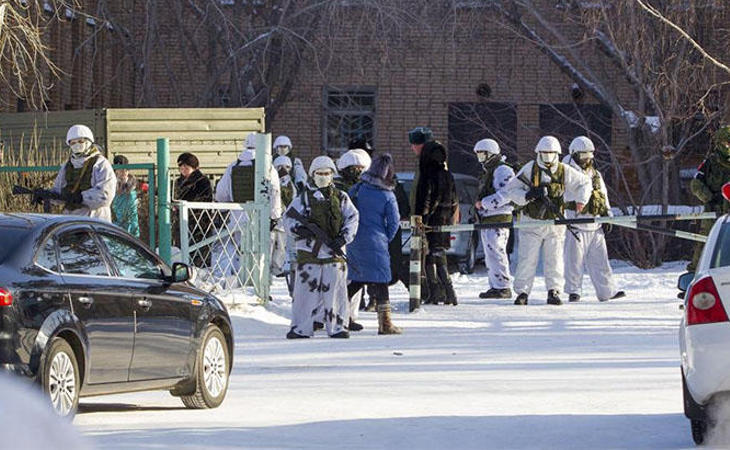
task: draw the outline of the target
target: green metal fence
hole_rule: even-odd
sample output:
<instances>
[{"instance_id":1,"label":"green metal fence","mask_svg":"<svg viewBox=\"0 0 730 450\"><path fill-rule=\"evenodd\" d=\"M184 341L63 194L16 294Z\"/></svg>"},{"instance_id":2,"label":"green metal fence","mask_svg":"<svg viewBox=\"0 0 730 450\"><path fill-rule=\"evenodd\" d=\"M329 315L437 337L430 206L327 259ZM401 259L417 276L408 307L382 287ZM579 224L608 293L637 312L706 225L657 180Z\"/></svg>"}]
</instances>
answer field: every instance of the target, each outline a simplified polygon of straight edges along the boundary
<instances>
[{"instance_id":1,"label":"green metal fence","mask_svg":"<svg viewBox=\"0 0 730 450\"><path fill-rule=\"evenodd\" d=\"M149 241L150 246L154 251L156 239L155 241L156 216L155 211L157 186L155 172L155 164L150 163L113 165L113 169L126 169L132 171L136 171L147 170L149 188L148 192L149 198L149 215L148 219ZM36 172L40 173L47 172L58 172L61 166L19 166L17 167L0 167L0 174L5 173L31 173Z\"/></svg>"}]
</instances>

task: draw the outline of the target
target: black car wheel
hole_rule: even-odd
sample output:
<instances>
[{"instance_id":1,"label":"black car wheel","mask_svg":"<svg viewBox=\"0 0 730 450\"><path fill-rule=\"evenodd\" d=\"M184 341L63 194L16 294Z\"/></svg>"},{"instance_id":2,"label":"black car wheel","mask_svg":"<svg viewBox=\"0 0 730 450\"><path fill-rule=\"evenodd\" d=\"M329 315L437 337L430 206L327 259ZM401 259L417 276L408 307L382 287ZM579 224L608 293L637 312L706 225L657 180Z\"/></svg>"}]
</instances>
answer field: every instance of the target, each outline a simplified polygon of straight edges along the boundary
<instances>
[{"instance_id":1,"label":"black car wheel","mask_svg":"<svg viewBox=\"0 0 730 450\"><path fill-rule=\"evenodd\" d=\"M693 439L696 445L700 445L704 443L705 437L707 433L707 424L705 421L690 419L691 426L691 430Z\"/></svg>"},{"instance_id":2,"label":"black car wheel","mask_svg":"<svg viewBox=\"0 0 730 450\"><path fill-rule=\"evenodd\" d=\"M78 365L74 351L68 343L62 338L54 338L49 347L42 368L42 384L44 389L49 395L53 409L61 417L72 417L75 413L78 406L80 386L80 377Z\"/></svg>"},{"instance_id":3,"label":"black car wheel","mask_svg":"<svg viewBox=\"0 0 730 450\"><path fill-rule=\"evenodd\" d=\"M228 388L230 359L225 337L217 326L210 324L205 333L198 355L195 374L196 388L194 394L181 396L182 401L186 407L194 409L214 408L220 405L224 399Z\"/></svg>"},{"instance_id":4,"label":"black car wheel","mask_svg":"<svg viewBox=\"0 0 730 450\"><path fill-rule=\"evenodd\" d=\"M472 274L474 271L476 263L476 254L477 250L476 247L478 241L475 238L473 234L469 240L469 247L467 255L458 265L459 272L463 274Z\"/></svg>"}]
</instances>

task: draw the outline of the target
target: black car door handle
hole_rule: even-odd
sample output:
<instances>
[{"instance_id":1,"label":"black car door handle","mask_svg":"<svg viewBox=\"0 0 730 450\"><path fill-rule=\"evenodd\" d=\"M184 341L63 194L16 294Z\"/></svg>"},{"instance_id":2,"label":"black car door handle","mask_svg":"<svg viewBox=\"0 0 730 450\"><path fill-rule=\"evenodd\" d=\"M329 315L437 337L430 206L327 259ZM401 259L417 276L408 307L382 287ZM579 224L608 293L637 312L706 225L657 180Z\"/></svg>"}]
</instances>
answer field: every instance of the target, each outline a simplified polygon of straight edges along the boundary
<instances>
[{"instance_id":1,"label":"black car door handle","mask_svg":"<svg viewBox=\"0 0 730 450\"><path fill-rule=\"evenodd\" d=\"M92 297L82 296L81 296L77 299L79 303L81 303L84 307L88 308L93 304L94 300Z\"/></svg>"},{"instance_id":2,"label":"black car door handle","mask_svg":"<svg viewBox=\"0 0 730 450\"><path fill-rule=\"evenodd\" d=\"M145 298L141 299L138 299L137 304L144 310L149 310L151 306L152 302L149 300Z\"/></svg>"}]
</instances>

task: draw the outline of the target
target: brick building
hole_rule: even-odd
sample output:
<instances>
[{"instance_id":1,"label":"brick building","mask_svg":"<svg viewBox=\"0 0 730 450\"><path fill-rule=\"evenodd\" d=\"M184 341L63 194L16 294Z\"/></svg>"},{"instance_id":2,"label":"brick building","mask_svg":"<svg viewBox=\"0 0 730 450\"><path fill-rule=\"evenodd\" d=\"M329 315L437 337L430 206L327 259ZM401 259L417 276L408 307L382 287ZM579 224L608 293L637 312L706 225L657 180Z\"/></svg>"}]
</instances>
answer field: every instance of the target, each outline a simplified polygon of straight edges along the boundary
<instances>
[{"instance_id":1,"label":"brick building","mask_svg":"<svg viewBox=\"0 0 730 450\"><path fill-rule=\"evenodd\" d=\"M386 48L382 39L366 39L345 33L325 42L320 35L312 39L313 46L327 45L332 56L325 67L317 57L303 60L286 100L266 125L274 135L287 134L292 138L296 151L307 161L324 151L339 153L350 137L361 132L373 138L375 148L393 153L399 170L408 170L414 166L407 142L407 130L420 124L432 127L437 138L449 146L451 169L473 173L476 159L470 154L472 144L483 137L496 137L512 161L529 159L538 136L551 132L565 141L586 131L575 121L583 123L620 157L627 144L626 130L607 108L582 91L532 43L489 22L488 11L474 6L480 2L444 2L451 32L444 36L445 27L436 29L405 27ZM135 0L83 0L82 5L89 16L68 11L63 20L50 20L47 32L52 58L64 73L51 90L47 101L51 111L103 107L186 107L241 106L228 98L233 88L230 73L216 71L209 61L226 57L225 48L213 44L220 30L210 18L201 23L200 11L186 9L185 2L163 1L153 4ZM602 72L619 98L632 98L633 90L612 64L599 51L583 51L582 56ZM262 9L269 3L252 0L216 0L221 13L245 22L259 4ZM27 107L21 99L4 109L23 110ZM609 160L607 148L601 148L598 159ZM570 37L570 27L562 23L563 31ZM695 157L681 164L691 166Z\"/></svg>"}]
</instances>

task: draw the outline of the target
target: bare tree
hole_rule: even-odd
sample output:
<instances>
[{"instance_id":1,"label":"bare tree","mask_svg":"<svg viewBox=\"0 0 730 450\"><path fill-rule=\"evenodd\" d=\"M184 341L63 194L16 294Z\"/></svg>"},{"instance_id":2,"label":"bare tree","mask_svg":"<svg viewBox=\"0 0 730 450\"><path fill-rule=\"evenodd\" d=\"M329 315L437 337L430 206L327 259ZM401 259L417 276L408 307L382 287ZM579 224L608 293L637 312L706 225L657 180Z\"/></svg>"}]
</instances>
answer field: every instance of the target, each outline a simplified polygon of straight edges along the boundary
<instances>
[{"instance_id":1,"label":"bare tree","mask_svg":"<svg viewBox=\"0 0 730 450\"><path fill-rule=\"evenodd\" d=\"M72 12L78 7L77 0L13 0L0 3L0 83L7 88L18 98L23 99L30 107L39 108L44 106L47 93L61 73L49 56L49 48L44 39L44 32L49 23L55 20L62 20L67 11Z\"/></svg>"},{"instance_id":2,"label":"bare tree","mask_svg":"<svg viewBox=\"0 0 730 450\"><path fill-rule=\"evenodd\" d=\"M498 20L520 36L530 41L583 90L611 110L613 115L627 132L629 161L623 160L620 155L623 149L612 149L615 172L621 181L613 187L623 205L639 207L648 204L660 204L663 211L679 198L679 176L676 161L686 156L693 143L707 134L724 113L723 89L728 83L728 76L698 49L705 47L726 52L730 45L730 36L726 27L727 9L717 2L699 0L656 2L655 9L687 33L695 37L696 47L690 40L677 38L676 30L655 19L635 0L618 0L610 2L508 0L486 1L490 9L498 13ZM633 251L638 262L648 265L659 264L666 244L665 238L651 236L648 244L635 238ZM625 93L616 88L626 80L631 89ZM633 197L630 190L637 184L641 195Z\"/></svg>"}]
</instances>

